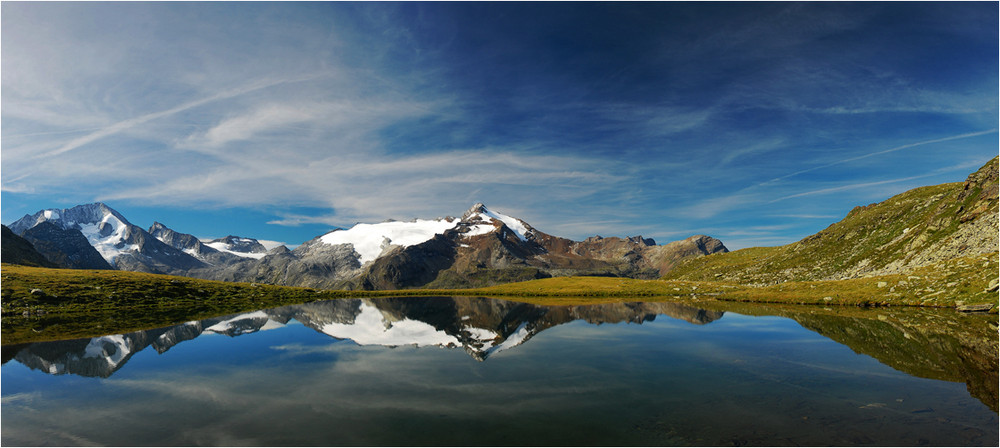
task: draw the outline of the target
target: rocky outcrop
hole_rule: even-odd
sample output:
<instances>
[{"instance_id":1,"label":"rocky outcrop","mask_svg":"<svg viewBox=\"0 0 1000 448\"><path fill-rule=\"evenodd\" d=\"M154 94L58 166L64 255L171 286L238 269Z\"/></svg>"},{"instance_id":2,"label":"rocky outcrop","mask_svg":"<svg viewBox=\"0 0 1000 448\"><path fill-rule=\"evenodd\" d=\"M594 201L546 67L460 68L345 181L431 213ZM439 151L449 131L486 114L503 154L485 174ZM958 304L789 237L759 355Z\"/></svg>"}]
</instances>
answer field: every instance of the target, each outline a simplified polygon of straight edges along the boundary
<instances>
[{"instance_id":1,"label":"rocky outcrop","mask_svg":"<svg viewBox=\"0 0 1000 448\"><path fill-rule=\"evenodd\" d=\"M645 256L648 264L657 270L658 276L662 276L683 260L719 253L725 253L729 251L720 240L704 235L695 235L683 240L675 241L662 246L654 246L647 249Z\"/></svg>"}]
</instances>

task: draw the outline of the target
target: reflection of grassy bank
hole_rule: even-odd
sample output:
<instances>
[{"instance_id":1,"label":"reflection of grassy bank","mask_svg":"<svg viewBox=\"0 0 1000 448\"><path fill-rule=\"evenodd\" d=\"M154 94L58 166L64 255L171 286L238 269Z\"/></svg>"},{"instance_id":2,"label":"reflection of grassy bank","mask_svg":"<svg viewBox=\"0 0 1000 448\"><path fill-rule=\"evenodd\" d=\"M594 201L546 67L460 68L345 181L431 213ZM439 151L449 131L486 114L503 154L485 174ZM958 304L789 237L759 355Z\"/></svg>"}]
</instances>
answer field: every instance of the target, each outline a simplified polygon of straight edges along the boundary
<instances>
[{"instance_id":1,"label":"reflection of grassy bank","mask_svg":"<svg viewBox=\"0 0 1000 448\"><path fill-rule=\"evenodd\" d=\"M870 356L893 368L919 377L966 383L969 392L993 410L998 410L998 324L996 315L958 313L952 310L908 307L882 307L878 308L807 306L798 305L721 302L706 300L693 305L707 310L724 311L757 316L779 316L793 319L804 327L849 347L856 352Z\"/></svg>"},{"instance_id":2,"label":"reflection of grassy bank","mask_svg":"<svg viewBox=\"0 0 1000 448\"><path fill-rule=\"evenodd\" d=\"M917 271L911 274L835 281L791 282L763 287L753 287L713 282L646 280L603 277L560 277L465 290L334 291L255 284L211 281L124 271L96 271L52 269L2 265L2 336L4 344L88 336L157 327L189 320L298 303L347 297L421 296L493 296L542 305L575 305L624 301L685 301L707 298L734 301L837 305L884 306L892 305L953 307L959 304L990 303L996 313L997 293L984 291L991 278L996 278L997 253L959 259Z\"/></svg>"}]
</instances>

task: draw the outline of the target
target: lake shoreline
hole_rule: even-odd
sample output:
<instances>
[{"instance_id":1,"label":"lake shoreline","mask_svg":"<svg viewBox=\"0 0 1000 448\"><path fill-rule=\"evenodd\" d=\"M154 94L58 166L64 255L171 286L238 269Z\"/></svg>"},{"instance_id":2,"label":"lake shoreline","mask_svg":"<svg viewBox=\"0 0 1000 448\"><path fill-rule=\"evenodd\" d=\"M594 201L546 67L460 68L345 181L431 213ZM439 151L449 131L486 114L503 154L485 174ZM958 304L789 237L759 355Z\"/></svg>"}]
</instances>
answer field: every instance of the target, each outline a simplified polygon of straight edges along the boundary
<instances>
[{"instance_id":1,"label":"lake shoreline","mask_svg":"<svg viewBox=\"0 0 1000 448\"><path fill-rule=\"evenodd\" d=\"M539 305L577 305L642 301L669 301L696 305L704 300L735 303L821 306L953 308L977 304L994 316L998 312L996 293L973 295L971 299L961 300L959 294L935 294L929 299L919 293L931 288L933 270L916 275L813 282L790 282L762 287L706 282L626 279L615 277L560 277L471 289L420 289L373 291L324 290L249 283L234 283L125 271L100 271L39 268L4 264L2 271L2 345L93 336L101 334L150 329L192 320L280 306L343 298L458 296L491 297ZM983 291L979 281L956 289L959 293L972 289ZM978 258L995 259L993 253ZM910 289L888 287L903 284Z\"/></svg>"}]
</instances>

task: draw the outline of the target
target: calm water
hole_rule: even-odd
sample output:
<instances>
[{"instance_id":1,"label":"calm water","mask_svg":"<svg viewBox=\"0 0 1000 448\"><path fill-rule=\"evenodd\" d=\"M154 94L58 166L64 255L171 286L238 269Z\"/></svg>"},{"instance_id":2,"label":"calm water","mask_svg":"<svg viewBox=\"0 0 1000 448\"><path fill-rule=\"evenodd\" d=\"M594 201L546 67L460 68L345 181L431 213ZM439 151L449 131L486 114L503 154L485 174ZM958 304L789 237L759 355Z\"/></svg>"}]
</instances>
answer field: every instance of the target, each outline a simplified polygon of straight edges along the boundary
<instances>
[{"instance_id":1,"label":"calm water","mask_svg":"<svg viewBox=\"0 0 1000 448\"><path fill-rule=\"evenodd\" d=\"M151 331L4 348L0 442L4 445L833 445L998 445L996 316L967 316L947 311L748 307L706 302L695 307L670 303L638 303L567 307L545 307L481 298L397 298L320 302L205 320Z\"/></svg>"}]
</instances>

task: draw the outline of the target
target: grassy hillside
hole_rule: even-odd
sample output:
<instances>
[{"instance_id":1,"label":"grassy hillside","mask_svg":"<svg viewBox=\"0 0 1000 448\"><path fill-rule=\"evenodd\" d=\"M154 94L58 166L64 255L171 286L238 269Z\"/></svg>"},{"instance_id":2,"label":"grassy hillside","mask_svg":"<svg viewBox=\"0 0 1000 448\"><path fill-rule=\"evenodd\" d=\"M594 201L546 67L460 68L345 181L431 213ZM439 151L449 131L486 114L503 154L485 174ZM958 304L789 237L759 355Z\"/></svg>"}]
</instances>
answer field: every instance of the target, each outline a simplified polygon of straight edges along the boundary
<instances>
[{"instance_id":1,"label":"grassy hillside","mask_svg":"<svg viewBox=\"0 0 1000 448\"><path fill-rule=\"evenodd\" d=\"M845 218L822 231L795 243L778 247L757 247L687 260L666 274L665 278L698 281L719 281L750 285L771 285L789 281L838 280L890 274L902 274L917 268L952 259L997 251L997 183L998 159L994 158L963 183L952 183L913 189L882 202L854 209Z\"/></svg>"}]
</instances>

